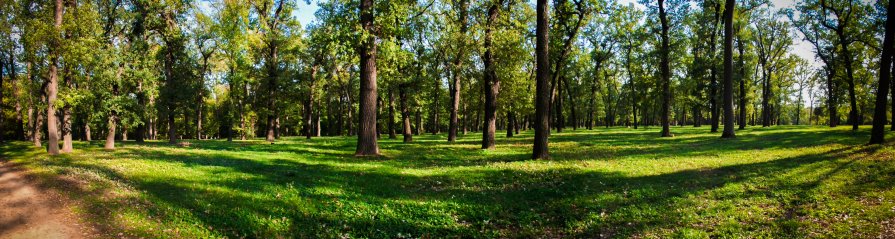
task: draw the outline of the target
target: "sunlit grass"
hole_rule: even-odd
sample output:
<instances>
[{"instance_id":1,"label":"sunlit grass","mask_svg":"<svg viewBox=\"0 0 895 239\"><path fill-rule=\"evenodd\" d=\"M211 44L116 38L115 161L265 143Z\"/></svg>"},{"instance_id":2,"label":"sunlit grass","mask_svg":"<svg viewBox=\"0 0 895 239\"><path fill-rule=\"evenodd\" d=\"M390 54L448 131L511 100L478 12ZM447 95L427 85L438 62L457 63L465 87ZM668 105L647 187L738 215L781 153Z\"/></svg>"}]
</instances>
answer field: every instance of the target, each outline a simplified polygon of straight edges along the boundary
<instances>
[{"instance_id":1,"label":"sunlit grass","mask_svg":"<svg viewBox=\"0 0 895 239\"><path fill-rule=\"evenodd\" d=\"M195 141L187 148L156 142L141 144L125 142L116 151L102 151L100 142L78 143L73 154L51 157L21 141L2 145L2 156L30 169L49 185L64 189L80 202L74 209L88 220L105 227L114 236L120 231L135 237L240 237L263 238L290 237L308 238L359 237L389 238L406 237L768 237L876 237L884 228L883 221L895 220L895 166L892 146L864 146L869 128L852 133L848 128L804 127L755 128L739 131L736 139L721 140L706 128L674 127L675 138L658 138L658 129L603 129L554 132L550 140L552 160L529 160L532 139L529 131L511 139L499 136L495 151L479 150L480 133L463 136L455 143L447 143L443 135L416 135L413 143L381 139L382 158L354 158L354 137L285 138L272 145L262 141L229 142L221 141Z\"/></svg>"}]
</instances>

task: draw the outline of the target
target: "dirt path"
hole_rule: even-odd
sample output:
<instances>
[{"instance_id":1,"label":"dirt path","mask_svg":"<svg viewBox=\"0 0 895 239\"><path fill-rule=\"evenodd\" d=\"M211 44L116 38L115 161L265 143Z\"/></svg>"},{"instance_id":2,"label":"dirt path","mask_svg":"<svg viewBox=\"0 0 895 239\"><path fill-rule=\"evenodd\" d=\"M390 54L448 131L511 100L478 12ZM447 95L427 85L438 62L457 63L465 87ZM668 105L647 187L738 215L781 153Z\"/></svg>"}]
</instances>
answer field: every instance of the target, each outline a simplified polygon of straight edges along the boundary
<instances>
[{"instance_id":1,"label":"dirt path","mask_svg":"<svg viewBox=\"0 0 895 239\"><path fill-rule=\"evenodd\" d=\"M88 231L75 219L66 202L61 196L48 190L40 188L19 169L6 162L0 161L0 239L27 238L45 238L49 239L60 238L90 238Z\"/></svg>"}]
</instances>

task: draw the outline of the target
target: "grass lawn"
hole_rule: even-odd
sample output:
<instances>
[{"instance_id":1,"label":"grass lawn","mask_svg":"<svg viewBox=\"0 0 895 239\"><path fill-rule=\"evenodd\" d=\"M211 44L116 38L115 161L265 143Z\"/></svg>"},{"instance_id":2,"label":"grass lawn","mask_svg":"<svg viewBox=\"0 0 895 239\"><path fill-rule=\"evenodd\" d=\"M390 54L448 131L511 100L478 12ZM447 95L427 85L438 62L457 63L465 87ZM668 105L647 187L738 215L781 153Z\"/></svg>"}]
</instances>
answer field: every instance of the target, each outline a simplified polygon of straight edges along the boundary
<instances>
[{"instance_id":1,"label":"grass lawn","mask_svg":"<svg viewBox=\"0 0 895 239\"><path fill-rule=\"evenodd\" d=\"M550 139L552 160L530 161L532 131L507 139L499 132L496 151L479 150L481 134L464 135L455 143L447 143L444 135L415 136L413 143L384 139L379 141L383 158L354 158L355 137L285 138L272 145L262 141L194 141L186 148L158 142L119 144L117 151L103 151L101 142L76 142L73 154L51 157L24 141L0 145L0 156L26 168L48 185L65 190L76 201L75 212L110 232L109 236L183 238L409 238L600 237L765 238L769 237L864 238L895 234L895 144L864 146L869 138L869 126L852 133L849 127L777 127L740 130L736 139L720 140L720 133L708 134L708 128L674 127L675 138L659 138L659 128L641 129L616 128L555 132Z\"/></svg>"}]
</instances>

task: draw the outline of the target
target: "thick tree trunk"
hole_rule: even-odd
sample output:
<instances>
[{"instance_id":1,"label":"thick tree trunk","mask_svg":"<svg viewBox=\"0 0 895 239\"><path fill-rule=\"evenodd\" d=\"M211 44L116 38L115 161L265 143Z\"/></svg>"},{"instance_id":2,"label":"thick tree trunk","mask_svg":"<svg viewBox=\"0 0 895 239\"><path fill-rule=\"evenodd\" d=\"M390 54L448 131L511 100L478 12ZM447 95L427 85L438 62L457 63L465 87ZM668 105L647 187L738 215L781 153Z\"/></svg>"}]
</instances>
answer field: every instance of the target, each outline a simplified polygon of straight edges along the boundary
<instances>
[{"instance_id":1,"label":"thick tree trunk","mask_svg":"<svg viewBox=\"0 0 895 239\"><path fill-rule=\"evenodd\" d=\"M482 149L495 149L496 114L497 106L497 99L500 87L500 81L498 78L494 64L494 56L492 50L492 37L494 25L499 13L499 6L500 2L495 2L488 8L488 15L485 32L484 47L486 49L483 57L484 71L484 80L483 88L485 101L484 108L485 109L484 116L485 116L483 128Z\"/></svg>"},{"instance_id":2,"label":"thick tree trunk","mask_svg":"<svg viewBox=\"0 0 895 239\"><path fill-rule=\"evenodd\" d=\"M58 140L59 134L56 111L54 104L57 99L58 79L57 68L59 53L57 47L58 44L51 44L50 50L50 54L52 58L49 68L49 81L47 87L47 123L48 145L47 152L51 155L55 155L60 153ZM62 0L55 0L54 26L57 31L61 31L62 17L64 9Z\"/></svg>"},{"instance_id":3,"label":"thick tree trunk","mask_svg":"<svg viewBox=\"0 0 895 239\"><path fill-rule=\"evenodd\" d=\"M549 111L551 88L550 83L551 75L549 53L548 47L549 43L549 13L547 9L548 5L548 0L537 0L536 9L537 14L536 31L536 75L535 124L535 132L532 159L549 159L548 137L550 128L549 121Z\"/></svg>"},{"instance_id":4,"label":"thick tree trunk","mask_svg":"<svg viewBox=\"0 0 895 239\"><path fill-rule=\"evenodd\" d=\"M117 123L118 119L117 116L117 112L113 111L109 114L108 120L107 133L105 142L104 149L110 150L114 150L115 148L115 136L117 127Z\"/></svg>"},{"instance_id":5,"label":"thick tree trunk","mask_svg":"<svg viewBox=\"0 0 895 239\"><path fill-rule=\"evenodd\" d=\"M5 125L2 109L3 101L3 89L4 75L4 71L6 68L6 64L5 59L0 59L0 141L1 143L4 139L3 131L2 130Z\"/></svg>"},{"instance_id":6,"label":"thick tree trunk","mask_svg":"<svg viewBox=\"0 0 895 239\"><path fill-rule=\"evenodd\" d=\"M669 29L669 24L666 15L664 4L664 0L658 0L660 21L661 23L661 43L662 45L660 51L660 73L662 89L662 113L661 111L662 130L661 137L672 137L669 127L670 123L669 119L670 115L670 105L672 97L670 86L670 79L669 52L670 50L668 33Z\"/></svg>"},{"instance_id":7,"label":"thick tree trunk","mask_svg":"<svg viewBox=\"0 0 895 239\"><path fill-rule=\"evenodd\" d=\"M870 144L881 144L885 142L885 126L887 122L886 114L887 108L887 97L891 82L892 53L895 37L895 8L895 1L889 1L885 30L882 48L882 54L880 62L880 66L878 86L876 94L875 108L874 112L873 125L871 132Z\"/></svg>"},{"instance_id":8,"label":"thick tree trunk","mask_svg":"<svg viewBox=\"0 0 895 239\"><path fill-rule=\"evenodd\" d=\"M376 72L376 45L375 36L371 35L366 37L361 41L360 52L360 79L359 114L358 141L355 156L375 156L379 155L379 150L376 135L376 114L377 110L376 101L377 91ZM373 0L361 0L359 13L361 25L365 32L370 33L374 30Z\"/></svg>"},{"instance_id":9,"label":"thick tree trunk","mask_svg":"<svg viewBox=\"0 0 895 239\"><path fill-rule=\"evenodd\" d=\"M84 127L85 141L89 142L92 141L92 134L91 129L89 123L85 121L84 123Z\"/></svg>"},{"instance_id":10,"label":"thick tree trunk","mask_svg":"<svg viewBox=\"0 0 895 239\"><path fill-rule=\"evenodd\" d=\"M722 98L723 109L724 127L721 138L735 138L734 123L733 96L733 40L733 13L735 6L735 0L725 0L724 21L724 34L723 65L724 63Z\"/></svg>"}]
</instances>

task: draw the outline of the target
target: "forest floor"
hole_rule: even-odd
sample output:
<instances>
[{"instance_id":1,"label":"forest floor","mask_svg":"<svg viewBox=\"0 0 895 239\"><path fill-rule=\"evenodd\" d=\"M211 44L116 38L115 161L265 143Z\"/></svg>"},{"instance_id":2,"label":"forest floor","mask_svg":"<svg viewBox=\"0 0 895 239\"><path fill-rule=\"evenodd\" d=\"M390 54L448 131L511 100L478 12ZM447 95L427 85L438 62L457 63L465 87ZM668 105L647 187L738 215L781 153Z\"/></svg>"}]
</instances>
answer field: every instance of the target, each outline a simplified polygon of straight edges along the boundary
<instances>
[{"instance_id":1,"label":"forest floor","mask_svg":"<svg viewBox=\"0 0 895 239\"><path fill-rule=\"evenodd\" d=\"M384 134L380 142L382 158L354 158L355 137L283 138L273 145L260 140L228 142L221 140L193 141L189 144L171 145L162 142L120 143L115 151L102 150L102 142L76 142L74 153L52 157L24 142L0 144L0 156L27 170L28 175L71 198L73 213L102 232L97 237L228 238L416 238L421 237L514 238L599 238L603 237L676 238L871 238L895 236L895 144L867 146L869 126L852 133L849 127L782 126L766 128L752 127L737 132L737 139L719 139L720 133L709 133L707 127L673 127L674 138L659 138L659 128L568 130L550 135L552 160L530 160L532 131L508 139L499 134L495 151L479 150L480 134L467 134L454 143L445 142L445 134L414 136L414 142L405 144Z\"/></svg>"},{"instance_id":2,"label":"forest floor","mask_svg":"<svg viewBox=\"0 0 895 239\"><path fill-rule=\"evenodd\" d=\"M52 189L43 187L23 173L20 169L11 164L0 161L0 212L0 239L11 239L46 238L50 239L63 238L75 239L82 238L88 238L94 235L93 229L81 223L69 209L70 202L66 197L58 194Z\"/></svg>"}]
</instances>

